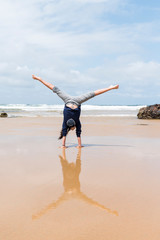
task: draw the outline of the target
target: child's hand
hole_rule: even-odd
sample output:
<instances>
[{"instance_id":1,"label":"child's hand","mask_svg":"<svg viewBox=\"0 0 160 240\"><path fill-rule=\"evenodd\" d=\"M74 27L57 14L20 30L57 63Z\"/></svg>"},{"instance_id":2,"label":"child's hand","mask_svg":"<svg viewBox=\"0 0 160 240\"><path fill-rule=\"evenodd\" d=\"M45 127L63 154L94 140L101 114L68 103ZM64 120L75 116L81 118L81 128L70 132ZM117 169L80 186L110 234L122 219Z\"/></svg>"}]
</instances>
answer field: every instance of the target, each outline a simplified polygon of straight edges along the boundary
<instances>
[{"instance_id":1,"label":"child's hand","mask_svg":"<svg viewBox=\"0 0 160 240\"><path fill-rule=\"evenodd\" d=\"M80 145L76 146L76 148L80 148L85 147L81 145L79 146Z\"/></svg>"}]
</instances>

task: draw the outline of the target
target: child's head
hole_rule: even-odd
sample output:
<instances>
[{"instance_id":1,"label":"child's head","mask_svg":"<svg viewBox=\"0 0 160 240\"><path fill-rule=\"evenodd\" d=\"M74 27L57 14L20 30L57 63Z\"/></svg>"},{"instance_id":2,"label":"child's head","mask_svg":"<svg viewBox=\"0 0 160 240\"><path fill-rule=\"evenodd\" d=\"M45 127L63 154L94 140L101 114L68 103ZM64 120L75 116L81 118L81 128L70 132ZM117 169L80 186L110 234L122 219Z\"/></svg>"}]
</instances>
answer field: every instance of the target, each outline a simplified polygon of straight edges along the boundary
<instances>
[{"instance_id":1,"label":"child's head","mask_svg":"<svg viewBox=\"0 0 160 240\"><path fill-rule=\"evenodd\" d=\"M74 120L71 118L68 120L67 121L66 125L67 123L67 125L70 129L75 128L76 124Z\"/></svg>"},{"instance_id":2,"label":"child's head","mask_svg":"<svg viewBox=\"0 0 160 240\"><path fill-rule=\"evenodd\" d=\"M74 120L71 118L69 120L68 119L66 123L67 125L67 135L70 130L74 130L76 128L76 124ZM63 135L62 131L61 129L60 135L58 139L62 139Z\"/></svg>"}]
</instances>

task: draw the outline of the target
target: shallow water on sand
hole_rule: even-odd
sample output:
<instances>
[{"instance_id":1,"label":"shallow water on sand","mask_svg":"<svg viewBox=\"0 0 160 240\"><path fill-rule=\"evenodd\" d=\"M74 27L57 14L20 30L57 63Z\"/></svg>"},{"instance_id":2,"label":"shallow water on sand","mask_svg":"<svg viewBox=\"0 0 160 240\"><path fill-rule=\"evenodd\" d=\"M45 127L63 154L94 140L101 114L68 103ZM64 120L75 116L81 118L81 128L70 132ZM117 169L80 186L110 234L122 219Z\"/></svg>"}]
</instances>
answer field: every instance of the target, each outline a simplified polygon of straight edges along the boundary
<instances>
[{"instance_id":1,"label":"shallow water on sand","mask_svg":"<svg viewBox=\"0 0 160 240\"><path fill-rule=\"evenodd\" d=\"M117 135L103 136L100 132L94 136L84 136L83 140L85 147L79 150L74 147L75 137L71 135L68 141L69 149L63 150L58 148L59 144L56 139L57 129L48 124L48 127L44 128L43 120L30 120L30 123L23 122L22 126L12 125L12 131L5 132L0 138L0 187L1 191L0 206L0 239L11 240L52 240L85 239L136 240L158 240L160 235L159 225L160 217L160 183L159 169L160 165L160 155L159 150L160 139L134 136L132 134L124 136ZM128 133L132 132L130 126L134 124L128 123ZM93 126L90 126L89 131L93 130ZM145 126L133 125L139 128Z\"/></svg>"}]
</instances>

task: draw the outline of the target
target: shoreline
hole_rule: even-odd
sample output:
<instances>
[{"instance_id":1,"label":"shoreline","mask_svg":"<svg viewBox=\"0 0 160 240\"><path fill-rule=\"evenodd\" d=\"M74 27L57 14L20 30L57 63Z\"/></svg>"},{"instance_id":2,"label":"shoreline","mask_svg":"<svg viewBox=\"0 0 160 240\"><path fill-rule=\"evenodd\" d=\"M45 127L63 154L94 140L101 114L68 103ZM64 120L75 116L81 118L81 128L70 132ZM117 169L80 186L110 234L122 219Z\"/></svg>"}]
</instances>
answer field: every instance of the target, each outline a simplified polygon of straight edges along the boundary
<instances>
[{"instance_id":1,"label":"shoreline","mask_svg":"<svg viewBox=\"0 0 160 240\"><path fill-rule=\"evenodd\" d=\"M53 105L41 104L37 105L17 104L11 104L7 105L3 105L5 106L0 105L0 111L4 111L8 113L9 117L23 116L30 117L34 116L35 117L43 116L45 117L60 116L64 113L63 112L64 105ZM114 117L112 116L118 117L133 116L137 116L138 112L140 108L144 107L143 105L133 106L120 106L112 105L114 106L108 105L102 105L104 106L96 105L87 105L83 104L81 108L81 115L93 117L91 116L100 116L98 117L105 116L109 116Z\"/></svg>"}]
</instances>

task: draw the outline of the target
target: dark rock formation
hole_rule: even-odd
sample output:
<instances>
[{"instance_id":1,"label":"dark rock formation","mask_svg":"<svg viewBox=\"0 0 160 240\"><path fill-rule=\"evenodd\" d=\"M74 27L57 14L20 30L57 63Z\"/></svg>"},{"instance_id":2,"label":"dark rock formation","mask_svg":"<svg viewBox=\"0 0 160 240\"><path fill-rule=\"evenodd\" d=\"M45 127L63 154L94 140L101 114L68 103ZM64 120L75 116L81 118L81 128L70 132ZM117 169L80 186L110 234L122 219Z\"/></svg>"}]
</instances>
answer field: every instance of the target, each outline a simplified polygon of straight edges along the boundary
<instances>
[{"instance_id":1,"label":"dark rock formation","mask_svg":"<svg viewBox=\"0 0 160 240\"><path fill-rule=\"evenodd\" d=\"M160 119L160 104L154 104L156 105L151 105L140 109L137 115L138 118L141 119Z\"/></svg>"},{"instance_id":2,"label":"dark rock formation","mask_svg":"<svg viewBox=\"0 0 160 240\"><path fill-rule=\"evenodd\" d=\"M4 112L3 111L0 115L0 117L8 117L8 114Z\"/></svg>"}]
</instances>

